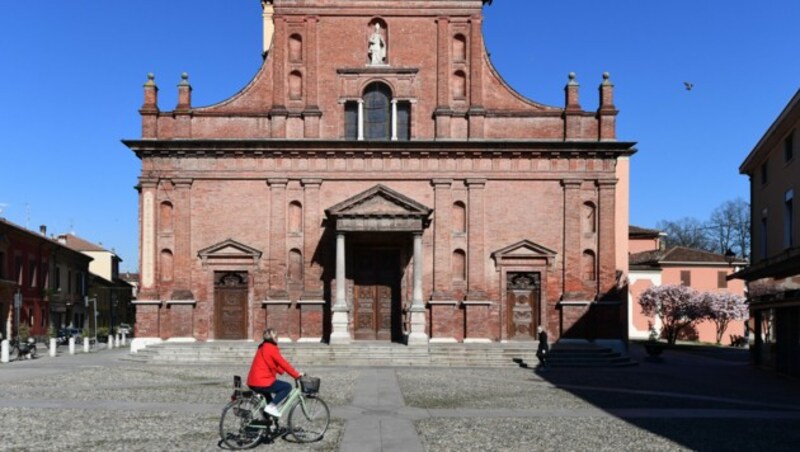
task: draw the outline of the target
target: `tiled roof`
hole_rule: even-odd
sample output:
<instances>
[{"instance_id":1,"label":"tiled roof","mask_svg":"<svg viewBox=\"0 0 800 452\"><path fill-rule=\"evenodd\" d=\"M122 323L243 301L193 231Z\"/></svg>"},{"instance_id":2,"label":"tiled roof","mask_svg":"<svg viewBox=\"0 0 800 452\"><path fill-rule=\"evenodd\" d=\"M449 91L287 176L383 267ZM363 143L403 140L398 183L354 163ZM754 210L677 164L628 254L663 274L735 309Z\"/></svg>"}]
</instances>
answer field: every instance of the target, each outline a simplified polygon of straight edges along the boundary
<instances>
[{"instance_id":1,"label":"tiled roof","mask_svg":"<svg viewBox=\"0 0 800 452\"><path fill-rule=\"evenodd\" d=\"M654 265L675 263L712 264L721 264L728 265L724 255L699 249L677 246L664 250L654 250L631 254L629 260L629 265ZM746 262L737 259L735 263L742 264Z\"/></svg>"},{"instance_id":2,"label":"tiled roof","mask_svg":"<svg viewBox=\"0 0 800 452\"><path fill-rule=\"evenodd\" d=\"M109 251L104 248L98 245L81 238L71 233L69 234L58 235L59 240L64 239L66 246L74 250L81 251Z\"/></svg>"}]
</instances>

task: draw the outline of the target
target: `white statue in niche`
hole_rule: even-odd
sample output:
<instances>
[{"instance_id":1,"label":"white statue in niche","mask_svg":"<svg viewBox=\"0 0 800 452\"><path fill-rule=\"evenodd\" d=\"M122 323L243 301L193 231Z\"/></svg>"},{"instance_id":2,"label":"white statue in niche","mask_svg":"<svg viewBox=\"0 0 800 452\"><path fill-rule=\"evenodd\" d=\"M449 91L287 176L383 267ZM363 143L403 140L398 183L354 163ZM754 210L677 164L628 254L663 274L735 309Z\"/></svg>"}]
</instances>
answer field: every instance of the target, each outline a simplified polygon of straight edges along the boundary
<instances>
[{"instance_id":1,"label":"white statue in niche","mask_svg":"<svg viewBox=\"0 0 800 452\"><path fill-rule=\"evenodd\" d=\"M380 23L375 23L375 32L369 37L369 47L370 65L383 65L386 55L386 45L381 30Z\"/></svg>"}]
</instances>

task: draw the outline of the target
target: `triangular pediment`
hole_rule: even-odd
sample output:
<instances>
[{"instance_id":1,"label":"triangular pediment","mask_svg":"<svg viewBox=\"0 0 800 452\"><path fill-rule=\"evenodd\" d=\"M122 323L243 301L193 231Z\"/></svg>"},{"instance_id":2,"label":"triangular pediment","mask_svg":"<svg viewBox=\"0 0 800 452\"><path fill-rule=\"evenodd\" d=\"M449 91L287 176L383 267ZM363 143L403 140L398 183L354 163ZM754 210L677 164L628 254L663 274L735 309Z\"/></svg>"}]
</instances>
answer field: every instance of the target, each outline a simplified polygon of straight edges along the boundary
<instances>
[{"instance_id":1,"label":"triangular pediment","mask_svg":"<svg viewBox=\"0 0 800 452\"><path fill-rule=\"evenodd\" d=\"M244 258L259 259L263 255L261 251L243 244L232 239L228 239L203 249L198 252L199 257L205 260L209 258Z\"/></svg>"},{"instance_id":2,"label":"triangular pediment","mask_svg":"<svg viewBox=\"0 0 800 452\"><path fill-rule=\"evenodd\" d=\"M523 240L493 252L492 255L495 259L510 258L541 258L552 259L557 253L555 251L543 246L529 240Z\"/></svg>"},{"instance_id":3,"label":"triangular pediment","mask_svg":"<svg viewBox=\"0 0 800 452\"><path fill-rule=\"evenodd\" d=\"M426 206L398 192L380 184L370 189L345 200L326 210L327 216L332 217L428 217L433 210Z\"/></svg>"}]
</instances>

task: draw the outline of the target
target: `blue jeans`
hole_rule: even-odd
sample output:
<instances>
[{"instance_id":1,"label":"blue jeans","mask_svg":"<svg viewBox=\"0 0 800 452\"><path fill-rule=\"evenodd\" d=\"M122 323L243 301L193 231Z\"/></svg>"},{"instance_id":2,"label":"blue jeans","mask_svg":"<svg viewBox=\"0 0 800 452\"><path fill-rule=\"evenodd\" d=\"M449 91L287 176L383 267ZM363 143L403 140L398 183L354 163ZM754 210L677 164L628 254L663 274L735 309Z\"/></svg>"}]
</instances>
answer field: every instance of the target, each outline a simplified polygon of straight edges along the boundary
<instances>
[{"instance_id":1,"label":"blue jeans","mask_svg":"<svg viewBox=\"0 0 800 452\"><path fill-rule=\"evenodd\" d=\"M275 394L272 398L272 404L279 405L288 395L292 389L292 385L284 381L276 380L273 384L267 387L251 387L252 390L263 395L268 396Z\"/></svg>"}]
</instances>

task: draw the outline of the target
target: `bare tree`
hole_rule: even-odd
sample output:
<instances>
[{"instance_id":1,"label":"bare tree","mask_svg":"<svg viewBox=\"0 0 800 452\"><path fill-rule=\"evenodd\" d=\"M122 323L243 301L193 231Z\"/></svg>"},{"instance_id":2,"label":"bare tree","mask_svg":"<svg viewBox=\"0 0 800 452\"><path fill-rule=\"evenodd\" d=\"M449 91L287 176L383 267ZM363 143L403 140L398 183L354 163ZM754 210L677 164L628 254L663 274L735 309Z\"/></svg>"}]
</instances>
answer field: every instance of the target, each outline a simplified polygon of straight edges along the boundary
<instances>
[{"instance_id":1,"label":"bare tree","mask_svg":"<svg viewBox=\"0 0 800 452\"><path fill-rule=\"evenodd\" d=\"M739 256L746 258L749 256L750 244L750 205L740 197L733 200L725 201L712 212L705 229L711 250L723 254L729 249L733 251Z\"/></svg>"},{"instance_id":2,"label":"bare tree","mask_svg":"<svg viewBox=\"0 0 800 452\"><path fill-rule=\"evenodd\" d=\"M656 228L666 233L665 244L667 247L678 246L701 249L709 249L709 241L706 234L705 228L701 222L695 218L689 217L685 217L674 221L666 220L659 221L656 225Z\"/></svg>"}]
</instances>

